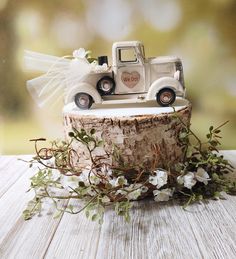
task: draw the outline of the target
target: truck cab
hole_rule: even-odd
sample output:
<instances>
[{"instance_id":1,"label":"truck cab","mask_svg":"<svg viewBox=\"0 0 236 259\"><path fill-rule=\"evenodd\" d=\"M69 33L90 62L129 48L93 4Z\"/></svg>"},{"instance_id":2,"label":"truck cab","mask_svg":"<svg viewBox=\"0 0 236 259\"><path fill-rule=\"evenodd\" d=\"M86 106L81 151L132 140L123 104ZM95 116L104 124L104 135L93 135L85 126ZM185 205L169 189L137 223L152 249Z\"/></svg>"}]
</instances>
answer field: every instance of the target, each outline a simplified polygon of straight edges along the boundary
<instances>
[{"instance_id":1,"label":"truck cab","mask_svg":"<svg viewBox=\"0 0 236 259\"><path fill-rule=\"evenodd\" d=\"M68 89L67 102L74 101L80 109L89 109L93 103L117 103L144 102L150 100L156 100L158 105L163 106L168 106L174 103L177 96L181 97L185 97L185 90L182 63L179 58L170 56L146 58L143 44L138 41L125 41L114 43L112 47L112 65L109 66L107 57L105 56L98 57L98 67L102 66L106 68L105 70L93 72L88 75L77 85L72 87L72 89Z\"/></svg>"}]
</instances>

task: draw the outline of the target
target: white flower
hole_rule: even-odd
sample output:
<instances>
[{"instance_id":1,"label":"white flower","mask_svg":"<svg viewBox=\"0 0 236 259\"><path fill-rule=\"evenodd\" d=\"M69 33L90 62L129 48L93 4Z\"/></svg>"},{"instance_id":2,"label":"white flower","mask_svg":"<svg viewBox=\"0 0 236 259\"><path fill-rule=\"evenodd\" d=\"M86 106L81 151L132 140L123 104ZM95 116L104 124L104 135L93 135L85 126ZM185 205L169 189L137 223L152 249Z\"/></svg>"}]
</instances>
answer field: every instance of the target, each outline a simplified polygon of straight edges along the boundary
<instances>
[{"instance_id":1,"label":"white flower","mask_svg":"<svg viewBox=\"0 0 236 259\"><path fill-rule=\"evenodd\" d=\"M98 185L101 181L101 179L95 175L91 175L93 176L90 176L90 182L95 185Z\"/></svg>"},{"instance_id":2,"label":"white flower","mask_svg":"<svg viewBox=\"0 0 236 259\"><path fill-rule=\"evenodd\" d=\"M121 195L126 195L128 193L126 191L122 190L117 190L115 194L116 195L120 194Z\"/></svg>"},{"instance_id":3,"label":"white flower","mask_svg":"<svg viewBox=\"0 0 236 259\"><path fill-rule=\"evenodd\" d=\"M207 185L209 180L211 180L208 174L203 168L199 167L197 170L197 172L195 173L195 177L199 182L203 182L206 186Z\"/></svg>"},{"instance_id":4,"label":"white flower","mask_svg":"<svg viewBox=\"0 0 236 259\"><path fill-rule=\"evenodd\" d=\"M155 173L157 175L151 176L149 177L149 181L151 184L156 186L157 188L158 189L162 187L163 185L167 184L167 182L168 176L166 171L160 170L156 170Z\"/></svg>"},{"instance_id":5,"label":"white flower","mask_svg":"<svg viewBox=\"0 0 236 259\"><path fill-rule=\"evenodd\" d=\"M195 176L193 172L189 172L183 176L178 176L177 178L177 182L180 184L184 184L184 187L188 188L189 189L190 189L195 185L197 181L194 178Z\"/></svg>"},{"instance_id":6,"label":"white flower","mask_svg":"<svg viewBox=\"0 0 236 259\"><path fill-rule=\"evenodd\" d=\"M87 194L91 195L89 196L94 196L98 194L94 191L94 188L93 190L90 186L87 190Z\"/></svg>"},{"instance_id":7,"label":"white flower","mask_svg":"<svg viewBox=\"0 0 236 259\"><path fill-rule=\"evenodd\" d=\"M54 157L52 158L48 160L47 159L46 165L47 163L47 166L51 167L55 167L55 158Z\"/></svg>"},{"instance_id":8,"label":"white flower","mask_svg":"<svg viewBox=\"0 0 236 259\"><path fill-rule=\"evenodd\" d=\"M73 57L76 58L85 58L88 53L84 48L79 48L78 50L74 50L73 53Z\"/></svg>"},{"instance_id":9,"label":"white flower","mask_svg":"<svg viewBox=\"0 0 236 259\"><path fill-rule=\"evenodd\" d=\"M110 167L106 165L103 164L101 168L101 172L104 176L105 175L111 176L112 175L112 171Z\"/></svg>"},{"instance_id":10,"label":"white flower","mask_svg":"<svg viewBox=\"0 0 236 259\"><path fill-rule=\"evenodd\" d=\"M127 186L121 190L117 190L116 195L121 194L119 195L123 195L129 200L135 200L141 195L142 191L142 184L138 184L140 183L136 184L131 184L128 186Z\"/></svg>"},{"instance_id":11,"label":"white flower","mask_svg":"<svg viewBox=\"0 0 236 259\"><path fill-rule=\"evenodd\" d=\"M139 184L133 184L129 185L126 189L127 191L131 191L130 192L129 194L128 192L127 199L131 200L135 200L140 196L142 191L141 190L141 186L143 185Z\"/></svg>"},{"instance_id":12,"label":"white flower","mask_svg":"<svg viewBox=\"0 0 236 259\"><path fill-rule=\"evenodd\" d=\"M136 200L141 194L141 189L136 189L138 190L135 190L131 192L127 195L127 199L130 200Z\"/></svg>"},{"instance_id":13,"label":"white flower","mask_svg":"<svg viewBox=\"0 0 236 259\"><path fill-rule=\"evenodd\" d=\"M90 184L88 178L90 170L91 169L85 168L87 169L84 169L81 173L78 178L78 181L84 182L85 186L88 186Z\"/></svg>"},{"instance_id":14,"label":"white flower","mask_svg":"<svg viewBox=\"0 0 236 259\"><path fill-rule=\"evenodd\" d=\"M183 176L181 175L177 177L177 182L181 185L185 184L184 183Z\"/></svg>"},{"instance_id":15,"label":"white flower","mask_svg":"<svg viewBox=\"0 0 236 259\"><path fill-rule=\"evenodd\" d=\"M116 185L117 178L112 178L114 179L110 179L108 180L109 182L112 186L113 187L117 186Z\"/></svg>"},{"instance_id":16,"label":"white flower","mask_svg":"<svg viewBox=\"0 0 236 259\"><path fill-rule=\"evenodd\" d=\"M107 203L110 202L110 198L108 196L104 196L101 200L103 203Z\"/></svg>"},{"instance_id":17,"label":"white flower","mask_svg":"<svg viewBox=\"0 0 236 259\"><path fill-rule=\"evenodd\" d=\"M141 187L141 192L144 193L148 191L150 189L148 187L144 186Z\"/></svg>"},{"instance_id":18,"label":"white flower","mask_svg":"<svg viewBox=\"0 0 236 259\"><path fill-rule=\"evenodd\" d=\"M165 188L167 189L158 190L154 190L153 193L155 198L153 199L158 202L161 201L167 201L169 200L169 196L170 198L173 194L174 190L169 188Z\"/></svg>"}]
</instances>

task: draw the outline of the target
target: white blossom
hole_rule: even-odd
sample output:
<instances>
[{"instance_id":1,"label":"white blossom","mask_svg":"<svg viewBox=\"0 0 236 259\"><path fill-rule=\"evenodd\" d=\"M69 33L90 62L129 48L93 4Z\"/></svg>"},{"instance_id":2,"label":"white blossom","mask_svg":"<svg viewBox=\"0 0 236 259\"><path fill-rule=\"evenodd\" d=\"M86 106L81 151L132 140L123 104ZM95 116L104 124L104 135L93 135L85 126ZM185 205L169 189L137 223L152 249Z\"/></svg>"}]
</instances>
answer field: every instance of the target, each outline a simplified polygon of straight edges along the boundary
<instances>
[{"instance_id":1,"label":"white blossom","mask_svg":"<svg viewBox=\"0 0 236 259\"><path fill-rule=\"evenodd\" d=\"M154 190L153 192L154 196L154 200L158 202L161 201L168 201L169 199L173 194L174 190L169 188L165 188L167 189L158 190Z\"/></svg>"},{"instance_id":2,"label":"white blossom","mask_svg":"<svg viewBox=\"0 0 236 259\"><path fill-rule=\"evenodd\" d=\"M87 186L90 185L88 178L89 177L90 169L86 168L81 172L81 173L78 178L78 181L80 181L84 183L86 187Z\"/></svg>"},{"instance_id":3,"label":"white blossom","mask_svg":"<svg viewBox=\"0 0 236 259\"><path fill-rule=\"evenodd\" d=\"M197 181L202 182L206 185L207 185L209 180L210 180L210 178L208 174L203 168L199 167L197 170L196 174L195 172L195 179L196 177Z\"/></svg>"},{"instance_id":4,"label":"white blossom","mask_svg":"<svg viewBox=\"0 0 236 259\"><path fill-rule=\"evenodd\" d=\"M104 196L101 200L103 203L107 203L110 202L110 198L108 196Z\"/></svg>"},{"instance_id":5,"label":"white blossom","mask_svg":"<svg viewBox=\"0 0 236 259\"><path fill-rule=\"evenodd\" d=\"M108 70L108 66L105 62L103 65L99 65L95 62L93 62L89 65L91 66L91 70L96 73L106 72Z\"/></svg>"},{"instance_id":6,"label":"white blossom","mask_svg":"<svg viewBox=\"0 0 236 259\"><path fill-rule=\"evenodd\" d=\"M128 193L124 190L117 190L115 194L116 195L121 194L119 195L123 195L122 196L127 194Z\"/></svg>"},{"instance_id":7,"label":"white blossom","mask_svg":"<svg viewBox=\"0 0 236 259\"><path fill-rule=\"evenodd\" d=\"M112 171L110 167L104 164L103 164L101 168L101 171L102 175L106 175L111 176L112 175Z\"/></svg>"},{"instance_id":8,"label":"white blossom","mask_svg":"<svg viewBox=\"0 0 236 259\"><path fill-rule=\"evenodd\" d=\"M143 185L139 184L132 184L127 187L126 188L127 191L130 191L127 196L128 199L131 200L136 200L141 194L141 186Z\"/></svg>"},{"instance_id":9,"label":"white blossom","mask_svg":"<svg viewBox=\"0 0 236 259\"><path fill-rule=\"evenodd\" d=\"M94 191L94 188L93 190L90 186L87 190L87 194L92 195L90 196L94 196L98 194Z\"/></svg>"},{"instance_id":10,"label":"white blossom","mask_svg":"<svg viewBox=\"0 0 236 259\"><path fill-rule=\"evenodd\" d=\"M138 190L135 190L129 193L128 194L127 196L128 200L136 200L141 194L141 189L136 189Z\"/></svg>"},{"instance_id":11,"label":"white blossom","mask_svg":"<svg viewBox=\"0 0 236 259\"><path fill-rule=\"evenodd\" d=\"M76 58L85 58L88 52L87 50L86 52L84 48L79 48L78 50L74 50L73 53L73 57Z\"/></svg>"},{"instance_id":12,"label":"white blossom","mask_svg":"<svg viewBox=\"0 0 236 259\"><path fill-rule=\"evenodd\" d=\"M153 185L155 185L157 188L158 189L162 187L163 185L167 184L168 175L166 171L160 170L156 170L154 176L150 176L149 178L149 182Z\"/></svg>"},{"instance_id":13,"label":"white blossom","mask_svg":"<svg viewBox=\"0 0 236 259\"><path fill-rule=\"evenodd\" d=\"M117 178L115 178L107 180L110 182L108 183L112 185L112 187L116 187L116 184Z\"/></svg>"},{"instance_id":14,"label":"white blossom","mask_svg":"<svg viewBox=\"0 0 236 259\"><path fill-rule=\"evenodd\" d=\"M54 157L52 158L48 160L47 159L46 165L47 163L47 166L51 167L55 167L55 158Z\"/></svg>"},{"instance_id":15,"label":"white blossom","mask_svg":"<svg viewBox=\"0 0 236 259\"><path fill-rule=\"evenodd\" d=\"M135 200L141 195L142 191L142 184L136 183L138 184L130 184L130 185L125 187L121 190L118 190L116 191L116 195L121 194L119 195L124 195L127 199L131 200Z\"/></svg>"},{"instance_id":16,"label":"white blossom","mask_svg":"<svg viewBox=\"0 0 236 259\"><path fill-rule=\"evenodd\" d=\"M148 187L144 186L141 187L141 192L144 193L148 191L150 189Z\"/></svg>"},{"instance_id":17,"label":"white blossom","mask_svg":"<svg viewBox=\"0 0 236 259\"><path fill-rule=\"evenodd\" d=\"M91 177L90 175L90 180L91 184L98 185L101 181L101 180L98 176L94 175L92 175Z\"/></svg>"},{"instance_id":18,"label":"white blossom","mask_svg":"<svg viewBox=\"0 0 236 259\"><path fill-rule=\"evenodd\" d=\"M190 189L195 185L197 181L195 179L194 180L195 176L193 172L188 172L188 173L182 176L178 176L177 178L177 182L180 184L183 184L184 186L185 187L189 189Z\"/></svg>"}]
</instances>

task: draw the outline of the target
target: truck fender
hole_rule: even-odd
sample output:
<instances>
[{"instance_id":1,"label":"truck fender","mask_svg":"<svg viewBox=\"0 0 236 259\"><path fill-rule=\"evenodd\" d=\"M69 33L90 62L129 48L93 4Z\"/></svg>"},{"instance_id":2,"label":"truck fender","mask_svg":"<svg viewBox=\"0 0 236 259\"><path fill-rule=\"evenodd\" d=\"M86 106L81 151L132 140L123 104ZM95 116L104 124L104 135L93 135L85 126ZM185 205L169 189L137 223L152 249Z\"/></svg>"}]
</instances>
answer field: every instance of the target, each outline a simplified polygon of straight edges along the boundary
<instances>
[{"instance_id":1,"label":"truck fender","mask_svg":"<svg viewBox=\"0 0 236 259\"><path fill-rule=\"evenodd\" d=\"M152 100L156 98L156 94L162 89L166 87L171 89L176 92L176 95L180 96L184 96L184 89L180 82L177 80L173 78L169 77L163 77L153 82L148 91L146 99L148 100Z\"/></svg>"},{"instance_id":2,"label":"truck fender","mask_svg":"<svg viewBox=\"0 0 236 259\"><path fill-rule=\"evenodd\" d=\"M86 93L90 95L93 99L95 104L96 103L101 103L102 101L102 99L97 90L91 85L87 83L81 83L73 87L68 90L65 98L65 102L66 104L74 101L74 98L77 93Z\"/></svg>"}]
</instances>

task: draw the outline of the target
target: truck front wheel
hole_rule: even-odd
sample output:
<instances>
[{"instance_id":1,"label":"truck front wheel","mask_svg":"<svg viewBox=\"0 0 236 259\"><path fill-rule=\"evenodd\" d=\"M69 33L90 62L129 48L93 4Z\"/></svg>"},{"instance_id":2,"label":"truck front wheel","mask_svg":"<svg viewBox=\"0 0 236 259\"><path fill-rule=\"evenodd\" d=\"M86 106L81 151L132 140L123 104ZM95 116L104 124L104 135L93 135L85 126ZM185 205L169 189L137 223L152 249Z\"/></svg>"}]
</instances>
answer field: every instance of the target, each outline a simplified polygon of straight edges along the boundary
<instances>
[{"instance_id":1,"label":"truck front wheel","mask_svg":"<svg viewBox=\"0 0 236 259\"><path fill-rule=\"evenodd\" d=\"M156 98L157 103L161 106L168 106L174 103L175 99L176 99L176 95L174 91L172 89L168 88L163 88L165 89L162 89L157 93Z\"/></svg>"},{"instance_id":2,"label":"truck front wheel","mask_svg":"<svg viewBox=\"0 0 236 259\"><path fill-rule=\"evenodd\" d=\"M75 104L81 109L89 109L93 103L93 98L89 95L86 93L77 93L74 98Z\"/></svg>"}]
</instances>

